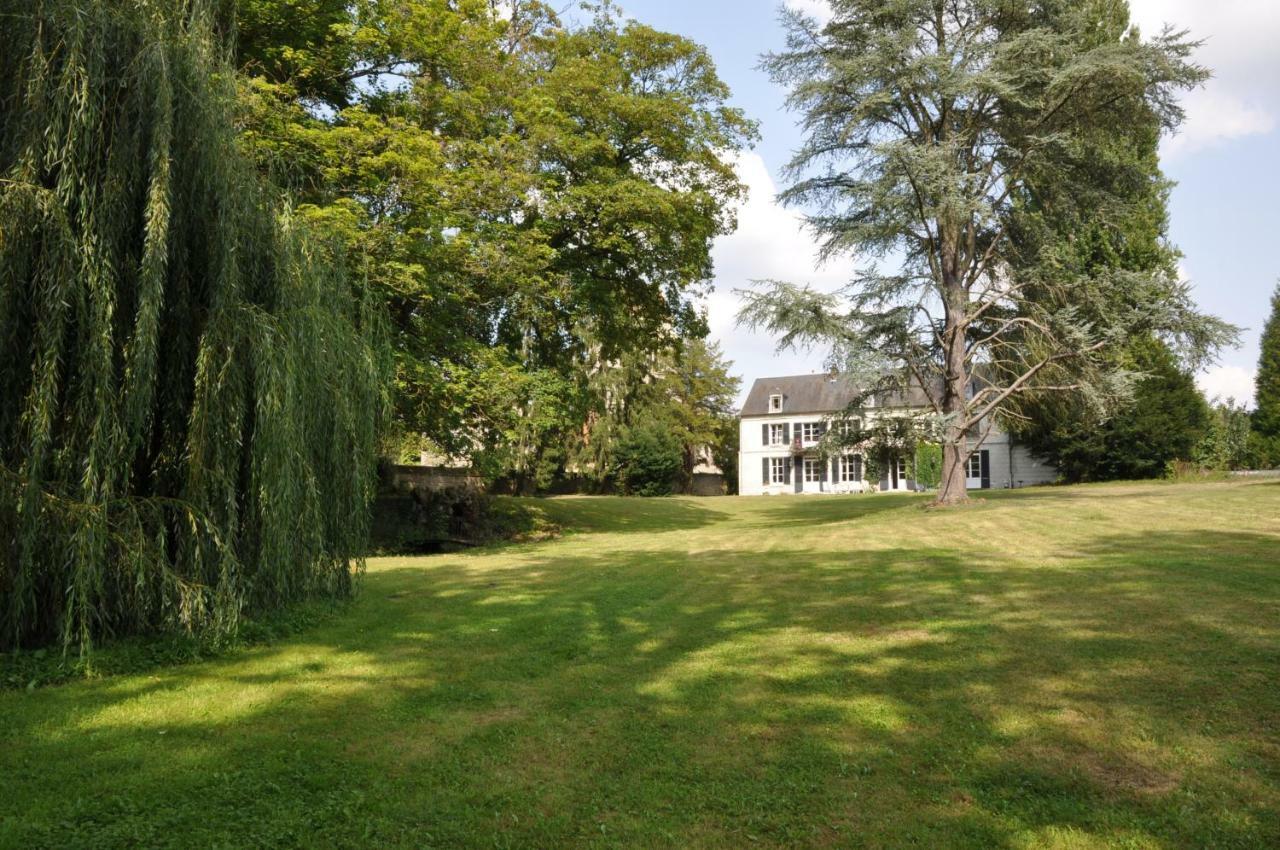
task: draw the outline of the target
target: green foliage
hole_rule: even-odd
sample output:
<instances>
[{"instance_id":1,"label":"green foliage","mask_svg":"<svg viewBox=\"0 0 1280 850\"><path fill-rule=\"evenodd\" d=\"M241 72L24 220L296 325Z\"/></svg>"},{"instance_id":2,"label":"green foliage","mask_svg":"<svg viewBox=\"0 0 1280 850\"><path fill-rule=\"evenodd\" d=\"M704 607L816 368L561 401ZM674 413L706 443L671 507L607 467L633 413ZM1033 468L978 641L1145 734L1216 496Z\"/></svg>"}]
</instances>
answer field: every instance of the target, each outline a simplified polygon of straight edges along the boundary
<instances>
[{"instance_id":1,"label":"green foliage","mask_svg":"<svg viewBox=\"0 0 1280 850\"><path fill-rule=\"evenodd\" d=\"M417 488L402 492L380 492L375 502L371 539L371 551L378 554L394 554L436 552L464 546L468 547L501 540L542 540L558 533L558 527L535 508L536 503L531 500L492 496L477 486L459 484L435 488Z\"/></svg>"},{"instance_id":2,"label":"green foliage","mask_svg":"<svg viewBox=\"0 0 1280 850\"><path fill-rule=\"evenodd\" d=\"M347 245L372 293L389 308L397 366L395 410L404 431L423 434L447 453L471 457L491 478L509 474L524 489L543 486L565 470L578 431L606 412L607 402L588 388L594 374L621 359L664 351L678 339L706 334L696 299L711 276L710 244L734 226L732 208L743 192L726 155L752 140L755 127L733 108L706 50L689 40L625 20L612 4L589 5L586 24L568 23L541 2L331 2L327 0L239 0L242 138L261 168L295 190L301 215Z\"/></svg>"},{"instance_id":3,"label":"green foliage","mask_svg":"<svg viewBox=\"0 0 1280 850\"><path fill-rule=\"evenodd\" d=\"M1203 468L1224 471L1247 469L1253 465L1251 438L1251 417L1247 408L1231 399L1224 402L1217 402L1212 406L1207 429L1204 436L1194 450L1192 459Z\"/></svg>"},{"instance_id":4,"label":"green foliage","mask_svg":"<svg viewBox=\"0 0 1280 850\"><path fill-rule=\"evenodd\" d=\"M928 490L938 489L942 480L942 447L934 443L923 443L917 447L915 454L914 477L916 483Z\"/></svg>"},{"instance_id":5,"label":"green foliage","mask_svg":"<svg viewBox=\"0 0 1280 850\"><path fill-rule=\"evenodd\" d=\"M232 632L241 617L309 598L349 595L365 543L384 370L371 336L375 312L355 298L340 265L306 238L292 217L277 210L238 151L232 115L235 95L204 2L20 3L6 0L0 8L0 98L7 121L0 128L0 396L10 401L0 409L0 645L30 645L58 640L86 651L98 636L168 629Z\"/></svg>"},{"instance_id":6,"label":"green foliage","mask_svg":"<svg viewBox=\"0 0 1280 850\"><path fill-rule=\"evenodd\" d=\"M621 490L627 495L650 496L670 495L675 492L684 464L682 448L678 437L663 420L645 420L626 427L620 434L614 451L613 474Z\"/></svg>"},{"instance_id":7,"label":"green foliage","mask_svg":"<svg viewBox=\"0 0 1280 850\"><path fill-rule=\"evenodd\" d=\"M1253 429L1248 438L1247 456L1252 469L1275 469L1280 468L1280 435L1274 436L1266 436Z\"/></svg>"},{"instance_id":8,"label":"green foliage","mask_svg":"<svg viewBox=\"0 0 1280 850\"><path fill-rule=\"evenodd\" d=\"M677 340L668 349L628 354L594 372L587 384L589 422L571 451L570 463L603 485L615 468L618 436L631 424L658 421L677 440L682 454L678 488L686 488L696 465L708 455L724 470L726 462L736 469L737 419L734 403L741 381L729 373L732 364L724 359L718 345L695 338Z\"/></svg>"},{"instance_id":9,"label":"green foliage","mask_svg":"<svg viewBox=\"0 0 1280 850\"><path fill-rule=\"evenodd\" d=\"M1255 409L1252 422L1253 430L1259 435L1261 444L1269 443L1280 447L1280 285L1271 298L1271 313L1264 327L1260 342L1261 350L1256 378ZM1269 453L1271 463L1280 465L1280 454Z\"/></svg>"},{"instance_id":10,"label":"green foliage","mask_svg":"<svg viewBox=\"0 0 1280 850\"><path fill-rule=\"evenodd\" d=\"M719 421L710 446L712 463L722 472L727 495L737 495L739 486L739 471L740 429L736 415L730 414Z\"/></svg>"},{"instance_id":11,"label":"green foliage","mask_svg":"<svg viewBox=\"0 0 1280 850\"><path fill-rule=\"evenodd\" d=\"M1137 338L1122 350L1120 366L1140 375L1130 402L1101 422L1076 399L1068 396L1040 400L1021 409L1030 420L1020 429L1020 437L1037 454L1052 463L1066 480L1074 482L1156 478L1162 476L1171 461L1192 459L1210 426L1210 411L1191 374L1180 368L1168 346L1150 337Z\"/></svg>"},{"instance_id":12,"label":"green foliage","mask_svg":"<svg viewBox=\"0 0 1280 850\"><path fill-rule=\"evenodd\" d=\"M701 339L683 340L666 362L660 362L651 381L645 385L645 392L634 418L660 417L667 419L681 445L683 476L688 479L697 463L707 454L724 470L723 463L731 453L735 469L738 423L735 403L741 380L730 374L732 363L724 359L718 342L708 343Z\"/></svg>"},{"instance_id":13,"label":"green foliage","mask_svg":"<svg viewBox=\"0 0 1280 850\"><path fill-rule=\"evenodd\" d=\"M927 454L930 447L938 448L940 429L936 418L925 416L889 415L871 418L851 417L843 413L834 419L819 444L820 453L826 458L855 452L863 458L863 479L875 483L885 477L891 465L903 457L914 464L918 462L921 450Z\"/></svg>"}]
</instances>

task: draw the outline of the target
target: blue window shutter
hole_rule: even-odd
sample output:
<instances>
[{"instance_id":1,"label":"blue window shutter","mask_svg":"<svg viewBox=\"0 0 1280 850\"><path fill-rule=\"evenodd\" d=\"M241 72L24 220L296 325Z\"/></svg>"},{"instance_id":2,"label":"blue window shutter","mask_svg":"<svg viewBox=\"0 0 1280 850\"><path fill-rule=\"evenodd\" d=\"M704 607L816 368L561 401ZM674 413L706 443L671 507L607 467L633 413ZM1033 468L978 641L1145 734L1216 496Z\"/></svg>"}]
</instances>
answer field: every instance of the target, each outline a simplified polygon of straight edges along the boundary
<instances>
[{"instance_id":1,"label":"blue window shutter","mask_svg":"<svg viewBox=\"0 0 1280 850\"><path fill-rule=\"evenodd\" d=\"M766 446L770 444L769 436L769 425L766 423L762 425L762 445Z\"/></svg>"},{"instance_id":2,"label":"blue window shutter","mask_svg":"<svg viewBox=\"0 0 1280 850\"><path fill-rule=\"evenodd\" d=\"M982 489L991 489L990 459L990 454L989 450L981 450L980 455L981 477L981 485Z\"/></svg>"},{"instance_id":3,"label":"blue window shutter","mask_svg":"<svg viewBox=\"0 0 1280 850\"><path fill-rule=\"evenodd\" d=\"M790 434L790 423L783 423L783 440L784 444L789 444L791 439Z\"/></svg>"},{"instance_id":4,"label":"blue window shutter","mask_svg":"<svg viewBox=\"0 0 1280 850\"><path fill-rule=\"evenodd\" d=\"M786 458L784 461L784 484L790 484L792 479L792 462L790 458Z\"/></svg>"},{"instance_id":5,"label":"blue window shutter","mask_svg":"<svg viewBox=\"0 0 1280 850\"><path fill-rule=\"evenodd\" d=\"M763 484L767 485L770 484L770 458L762 458L763 468Z\"/></svg>"}]
</instances>

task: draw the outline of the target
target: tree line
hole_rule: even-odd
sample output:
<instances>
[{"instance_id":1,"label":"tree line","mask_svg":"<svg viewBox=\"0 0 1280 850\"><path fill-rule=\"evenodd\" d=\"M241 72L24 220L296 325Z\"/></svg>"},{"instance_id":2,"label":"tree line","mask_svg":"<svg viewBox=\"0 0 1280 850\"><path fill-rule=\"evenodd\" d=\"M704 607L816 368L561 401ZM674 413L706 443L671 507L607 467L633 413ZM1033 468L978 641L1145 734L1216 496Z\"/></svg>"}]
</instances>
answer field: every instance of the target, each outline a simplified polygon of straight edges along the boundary
<instances>
[{"instance_id":1,"label":"tree line","mask_svg":"<svg viewBox=\"0 0 1280 850\"><path fill-rule=\"evenodd\" d=\"M707 329L699 301L711 281L711 243L734 228L734 210L744 191L730 163L732 153L755 139L755 124L727 103L729 94L703 46L627 19L610 3L556 12L551 5L529 0L391 3L374 0L236 0L232 17L244 146L265 176L289 188L300 215L319 234L344 246L351 270L387 309L396 368L391 439L413 457L422 449L468 460L489 479L503 479L519 493L546 488L569 476L599 485L616 476L615 438L639 418L678 442L686 478L691 454L729 414L736 388L717 349L704 343ZM646 404L658 385L673 391L663 404Z\"/></svg>"}]
</instances>

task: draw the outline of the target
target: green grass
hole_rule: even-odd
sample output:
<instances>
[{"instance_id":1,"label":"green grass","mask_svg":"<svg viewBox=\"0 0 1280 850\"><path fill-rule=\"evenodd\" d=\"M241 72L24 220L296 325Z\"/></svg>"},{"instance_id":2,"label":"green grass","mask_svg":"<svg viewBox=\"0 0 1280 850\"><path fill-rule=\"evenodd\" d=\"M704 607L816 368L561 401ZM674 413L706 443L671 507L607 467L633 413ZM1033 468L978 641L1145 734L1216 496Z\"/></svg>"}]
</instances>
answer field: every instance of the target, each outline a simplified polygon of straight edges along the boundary
<instances>
[{"instance_id":1,"label":"green grass","mask_svg":"<svg viewBox=\"0 0 1280 850\"><path fill-rule=\"evenodd\" d=\"M355 605L282 640L201 662L0 695L0 846L7 847L461 847L1280 847L1280 483L1103 486L1000 493L962 510L932 511L910 496L691 500L556 499L535 508L572 531L557 541L422 558L374 560Z\"/></svg>"}]
</instances>

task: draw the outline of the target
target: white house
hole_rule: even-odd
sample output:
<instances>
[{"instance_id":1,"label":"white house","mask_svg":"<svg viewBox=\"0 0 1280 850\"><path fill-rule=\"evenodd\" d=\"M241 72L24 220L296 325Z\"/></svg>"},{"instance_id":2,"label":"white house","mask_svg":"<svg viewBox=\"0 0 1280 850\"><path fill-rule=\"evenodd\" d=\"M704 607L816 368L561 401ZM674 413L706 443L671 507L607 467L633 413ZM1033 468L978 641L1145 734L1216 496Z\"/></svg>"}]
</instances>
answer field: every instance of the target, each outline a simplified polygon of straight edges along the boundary
<instances>
[{"instance_id":1,"label":"white house","mask_svg":"<svg viewBox=\"0 0 1280 850\"><path fill-rule=\"evenodd\" d=\"M865 481L863 458L855 449L835 458L821 458L816 446L836 415L844 412L857 393L844 379L823 374L756 379L740 414L739 493L745 495L917 490L906 455L887 465L878 482ZM1037 459L1006 433L995 428L974 448L969 460L968 486L973 489L1020 487L1053 482L1058 474L1052 466ZM866 423L881 417L921 415L928 407L923 393L918 391L901 396L871 399L855 416Z\"/></svg>"}]
</instances>

